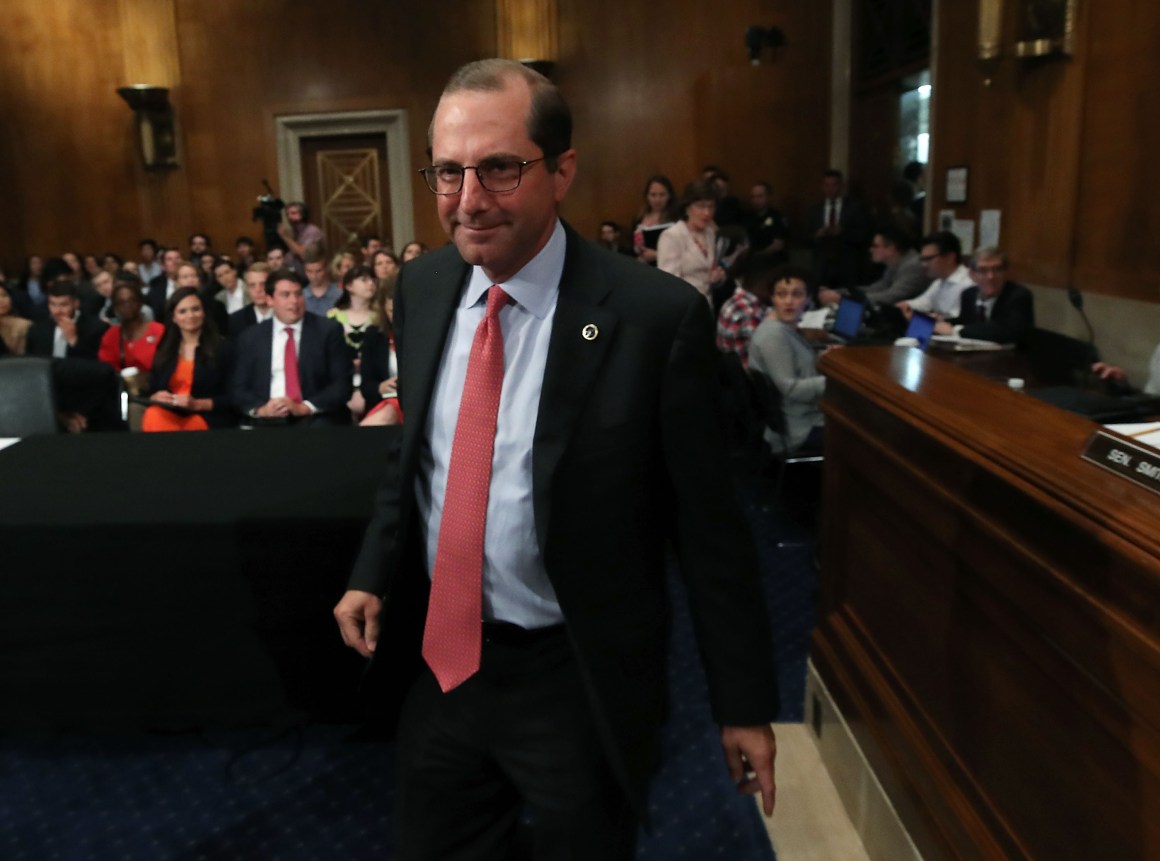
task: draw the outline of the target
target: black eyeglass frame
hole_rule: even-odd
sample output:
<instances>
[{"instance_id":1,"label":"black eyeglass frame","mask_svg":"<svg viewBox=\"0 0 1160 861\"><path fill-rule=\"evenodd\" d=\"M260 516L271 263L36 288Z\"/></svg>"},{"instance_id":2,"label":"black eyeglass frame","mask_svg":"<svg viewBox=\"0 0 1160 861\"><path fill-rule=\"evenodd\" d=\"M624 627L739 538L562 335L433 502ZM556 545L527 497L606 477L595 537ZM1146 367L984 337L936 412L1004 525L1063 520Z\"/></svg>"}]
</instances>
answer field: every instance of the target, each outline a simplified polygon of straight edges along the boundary
<instances>
[{"instance_id":1,"label":"black eyeglass frame","mask_svg":"<svg viewBox=\"0 0 1160 861\"><path fill-rule=\"evenodd\" d=\"M416 171L424 177L427 186L435 195L446 196L461 193L467 171L474 170L481 187L485 190L494 193L502 193L516 190L522 182L522 178L526 168L549 159L548 154L535 159L519 161L507 159L498 159L492 160L492 164L470 165L456 167L448 166L430 166ZM490 188L484 178L483 171L491 167L509 167L512 163L519 169L513 186L502 188ZM438 182L435 172L448 169L457 170L459 174L459 183L457 189L450 191L438 191L434 184Z\"/></svg>"}]
</instances>

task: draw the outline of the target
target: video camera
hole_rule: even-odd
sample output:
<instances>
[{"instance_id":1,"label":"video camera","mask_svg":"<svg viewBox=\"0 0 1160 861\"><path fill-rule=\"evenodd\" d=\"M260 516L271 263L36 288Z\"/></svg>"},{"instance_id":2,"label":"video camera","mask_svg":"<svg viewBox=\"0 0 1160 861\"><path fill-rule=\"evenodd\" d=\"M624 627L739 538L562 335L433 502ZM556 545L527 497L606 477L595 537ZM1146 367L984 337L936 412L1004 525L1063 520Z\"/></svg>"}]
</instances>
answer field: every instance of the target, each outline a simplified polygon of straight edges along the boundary
<instances>
[{"instance_id":1,"label":"video camera","mask_svg":"<svg viewBox=\"0 0 1160 861\"><path fill-rule=\"evenodd\" d=\"M277 197L266 179L262 179L262 183L267 192L257 197L258 205L252 210L252 221L262 221L263 227L263 238L266 251L274 248L287 249L286 244L278 232L282 219L282 212L285 207L285 203Z\"/></svg>"}]
</instances>

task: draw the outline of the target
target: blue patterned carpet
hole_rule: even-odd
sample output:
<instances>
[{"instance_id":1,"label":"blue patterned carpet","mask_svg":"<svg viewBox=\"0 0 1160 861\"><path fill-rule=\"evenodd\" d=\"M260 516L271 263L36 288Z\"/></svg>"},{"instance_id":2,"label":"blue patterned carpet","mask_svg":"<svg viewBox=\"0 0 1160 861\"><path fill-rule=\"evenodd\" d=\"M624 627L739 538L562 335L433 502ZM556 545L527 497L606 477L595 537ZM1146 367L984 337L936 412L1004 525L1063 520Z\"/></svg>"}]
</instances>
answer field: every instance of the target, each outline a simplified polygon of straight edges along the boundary
<instances>
[{"instance_id":1,"label":"blue patterned carpet","mask_svg":"<svg viewBox=\"0 0 1160 861\"><path fill-rule=\"evenodd\" d=\"M8 861L249 861L309 861L316 858L389 859L391 855L392 748L360 740L350 726L309 726L289 729L172 736L0 738L0 857ZM674 588L673 648L670 672L673 710L664 737L664 766L654 782L651 806L656 831L641 838L637 858L652 861L700 861L722 857L737 861L770 861L775 858L753 800L736 795L721 758L716 729L709 718L702 672L695 653L682 589ZM757 540L776 634L784 721L801 720L808 638L813 622L813 575L810 546L779 550L778 538L801 536L786 520L763 509L756 491L741 489Z\"/></svg>"}]
</instances>

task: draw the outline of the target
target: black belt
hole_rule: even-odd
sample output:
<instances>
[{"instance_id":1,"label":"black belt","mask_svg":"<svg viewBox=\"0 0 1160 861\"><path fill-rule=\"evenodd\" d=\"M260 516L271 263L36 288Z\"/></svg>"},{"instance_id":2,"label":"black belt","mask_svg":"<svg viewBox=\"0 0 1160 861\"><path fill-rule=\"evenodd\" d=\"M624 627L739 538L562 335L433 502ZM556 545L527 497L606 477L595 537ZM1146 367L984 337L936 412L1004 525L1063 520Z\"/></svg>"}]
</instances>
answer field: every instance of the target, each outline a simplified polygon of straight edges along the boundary
<instances>
[{"instance_id":1,"label":"black belt","mask_svg":"<svg viewBox=\"0 0 1160 861\"><path fill-rule=\"evenodd\" d=\"M511 623L501 622L482 622L482 638L484 643L489 643L508 646L531 646L553 638L562 635L565 629L564 624L560 624L532 629L528 629Z\"/></svg>"}]
</instances>

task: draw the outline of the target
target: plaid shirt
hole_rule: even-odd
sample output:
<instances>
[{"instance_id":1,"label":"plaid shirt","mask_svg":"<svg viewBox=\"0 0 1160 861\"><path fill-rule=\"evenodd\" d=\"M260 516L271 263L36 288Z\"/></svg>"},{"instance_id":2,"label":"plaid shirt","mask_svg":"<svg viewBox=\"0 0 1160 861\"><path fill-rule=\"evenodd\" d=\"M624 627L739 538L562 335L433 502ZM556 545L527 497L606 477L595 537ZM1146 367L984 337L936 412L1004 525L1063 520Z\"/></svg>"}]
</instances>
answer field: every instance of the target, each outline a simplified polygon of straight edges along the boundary
<instances>
[{"instance_id":1,"label":"plaid shirt","mask_svg":"<svg viewBox=\"0 0 1160 861\"><path fill-rule=\"evenodd\" d=\"M738 286L730 298L725 302L720 311L717 323L717 346L721 352L734 352L739 354L743 367L748 367L748 345L753 332L766 316L769 310L755 295Z\"/></svg>"}]
</instances>

